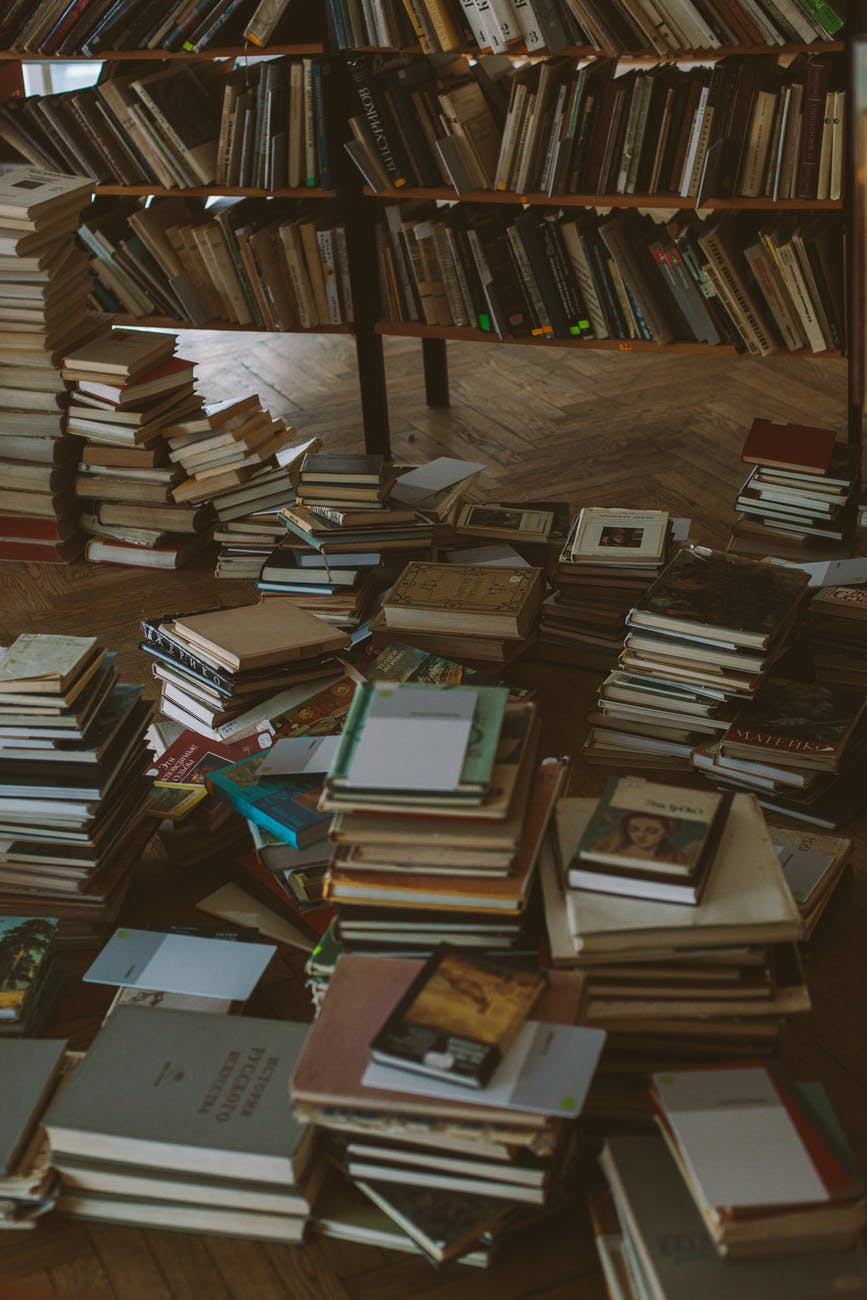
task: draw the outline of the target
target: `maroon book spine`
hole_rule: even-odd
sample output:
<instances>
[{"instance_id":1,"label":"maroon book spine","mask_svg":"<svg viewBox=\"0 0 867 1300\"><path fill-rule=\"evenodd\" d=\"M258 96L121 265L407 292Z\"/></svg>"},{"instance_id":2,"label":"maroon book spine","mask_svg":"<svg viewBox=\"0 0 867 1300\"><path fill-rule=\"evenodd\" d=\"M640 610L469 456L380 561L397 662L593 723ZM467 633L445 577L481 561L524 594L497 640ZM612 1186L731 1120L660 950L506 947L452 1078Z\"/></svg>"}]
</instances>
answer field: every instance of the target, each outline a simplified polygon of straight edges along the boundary
<instances>
[{"instance_id":1,"label":"maroon book spine","mask_svg":"<svg viewBox=\"0 0 867 1300\"><path fill-rule=\"evenodd\" d=\"M827 61L820 59L810 59L807 68L796 182L796 197L800 199L813 199L817 197L820 155L825 114L826 97L831 67Z\"/></svg>"}]
</instances>

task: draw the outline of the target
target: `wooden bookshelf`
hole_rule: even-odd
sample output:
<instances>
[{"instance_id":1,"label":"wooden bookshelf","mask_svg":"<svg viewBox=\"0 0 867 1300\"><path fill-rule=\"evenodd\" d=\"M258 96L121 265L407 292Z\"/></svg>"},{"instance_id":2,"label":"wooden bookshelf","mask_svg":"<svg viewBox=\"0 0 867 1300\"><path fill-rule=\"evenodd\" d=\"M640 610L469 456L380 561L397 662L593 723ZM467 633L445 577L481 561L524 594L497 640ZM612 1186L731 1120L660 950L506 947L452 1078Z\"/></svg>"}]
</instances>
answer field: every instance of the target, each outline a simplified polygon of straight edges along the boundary
<instances>
[{"instance_id":1,"label":"wooden bookshelf","mask_svg":"<svg viewBox=\"0 0 867 1300\"><path fill-rule=\"evenodd\" d=\"M42 62L52 63L129 61L150 60L214 60L234 58L289 56L324 56L327 51L324 43L274 45L262 48L247 44L242 46L211 48L200 51L174 51L143 49L129 50L104 50L92 56L79 52L62 55L48 55L37 52L17 51L0 51L0 61L10 61L23 63Z\"/></svg>"},{"instance_id":2,"label":"wooden bookshelf","mask_svg":"<svg viewBox=\"0 0 867 1300\"><path fill-rule=\"evenodd\" d=\"M843 210L843 200L744 198L737 197L708 199L699 204L693 199L685 199L678 195L568 194L552 194L539 193L519 194L508 191L470 191L460 194L447 187L410 187L377 191L365 185L365 195L383 200L425 199L439 201L559 207L660 209L665 211L682 210L759 210L776 211Z\"/></svg>"},{"instance_id":3,"label":"wooden bookshelf","mask_svg":"<svg viewBox=\"0 0 867 1300\"><path fill-rule=\"evenodd\" d=\"M731 56L756 56L760 55L793 56L800 54L838 53L844 50L843 41L817 41L813 43L787 43L783 45L740 45L660 53L650 50L617 54L589 45L573 45L550 50L535 50L531 52L519 44L508 49L507 57L525 60L541 60L557 57L570 57L605 60L614 58L621 62L640 64L715 61ZM420 46L354 46L339 49L341 54L350 55L361 53L378 54L404 54L426 57ZM449 56L475 58L484 57L477 47L464 46L447 52Z\"/></svg>"},{"instance_id":4,"label":"wooden bookshelf","mask_svg":"<svg viewBox=\"0 0 867 1300\"><path fill-rule=\"evenodd\" d=\"M339 191L332 189L327 190L316 187L300 187L269 190L264 188L242 187L231 187L214 184L207 186L186 188L180 187L162 187L152 184L136 185L96 184L93 192L99 195L141 197L254 197L336 199Z\"/></svg>"},{"instance_id":5,"label":"wooden bookshelf","mask_svg":"<svg viewBox=\"0 0 867 1300\"><path fill-rule=\"evenodd\" d=\"M107 323L123 327L133 327L168 331L197 330L257 333L317 335L321 334L348 335L354 334L354 326L350 324L334 325L323 325L310 329L299 327L288 330L268 330L255 324L241 324L236 322L217 320L211 320L200 326L191 321L162 316L135 316L129 313L118 313L105 316Z\"/></svg>"}]
</instances>

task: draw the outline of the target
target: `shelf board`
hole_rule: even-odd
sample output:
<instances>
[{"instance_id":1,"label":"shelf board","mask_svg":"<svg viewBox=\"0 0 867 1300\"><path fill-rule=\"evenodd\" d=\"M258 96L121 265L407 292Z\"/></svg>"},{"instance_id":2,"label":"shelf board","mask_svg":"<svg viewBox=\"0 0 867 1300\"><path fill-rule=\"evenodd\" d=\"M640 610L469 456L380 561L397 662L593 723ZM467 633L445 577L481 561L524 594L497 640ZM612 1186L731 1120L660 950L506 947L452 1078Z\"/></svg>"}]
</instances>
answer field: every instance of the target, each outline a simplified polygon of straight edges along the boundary
<instances>
[{"instance_id":1,"label":"shelf board","mask_svg":"<svg viewBox=\"0 0 867 1300\"><path fill-rule=\"evenodd\" d=\"M518 194L510 191L468 191L461 195L447 187L407 187L377 191L365 185L365 195L384 200L423 199L443 201L540 206L575 207L634 208L673 210L695 210L697 206L694 199L685 199L677 195L567 194L550 195L543 193ZM840 210L844 207L842 200L746 198L735 197L707 199L702 205L701 210Z\"/></svg>"},{"instance_id":2,"label":"shelf board","mask_svg":"<svg viewBox=\"0 0 867 1300\"><path fill-rule=\"evenodd\" d=\"M0 52L0 61L35 62L77 62L159 60L221 59L283 55L306 56L324 55L327 51L324 43L278 45L261 48L250 45L225 48L211 48L197 53L184 51L142 50L101 51L91 56L80 53L61 55L46 55L35 52L7 51Z\"/></svg>"},{"instance_id":3,"label":"shelf board","mask_svg":"<svg viewBox=\"0 0 867 1300\"><path fill-rule=\"evenodd\" d=\"M731 344L713 345L691 342L676 342L668 345L646 340L591 339L580 340L566 339L517 338L501 339L494 333L471 328L434 326L412 322L398 323L380 320L376 325L376 332L383 336L454 341L541 347L563 347L581 350L593 350L663 354L710 355L734 357L739 355ZM802 349L795 352L779 352L771 355L776 357L822 359L840 359L841 353L837 351L826 351L818 354Z\"/></svg>"},{"instance_id":4,"label":"shelf board","mask_svg":"<svg viewBox=\"0 0 867 1300\"><path fill-rule=\"evenodd\" d=\"M127 328L132 327L176 331L186 330L231 331L254 333L317 335L321 334L352 335L355 328L351 325L324 325L309 329L298 328L290 330L269 330L256 324L245 324L215 320L203 325L197 325L190 321L161 316L136 316L127 313L106 314L105 321L114 326Z\"/></svg>"},{"instance_id":5,"label":"shelf board","mask_svg":"<svg viewBox=\"0 0 867 1300\"><path fill-rule=\"evenodd\" d=\"M96 184L93 189L96 194L120 196L138 196L179 197L192 196L215 197L219 196L234 197L257 197L331 199L336 198L337 191L302 187L271 190L263 188L237 187L215 185L187 188L176 187L168 188L152 184L132 185Z\"/></svg>"},{"instance_id":6,"label":"shelf board","mask_svg":"<svg viewBox=\"0 0 867 1300\"><path fill-rule=\"evenodd\" d=\"M710 49L697 49L660 53L650 50L615 54L587 45L574 45L552 50L537 50L529 52L519 43L506 52L510 58L546 59L553 57L574 57L604 59L615 58L622 62L634 63L693 62L717 60L727 56L793 55L801 53L836 53L844 51L844 42L836 40L808 43L788 43L781 45L739 45ZM379 46L354 46L340 49L341 54L372 53L422 55L420 46L383 47ZM457 56L462 55L477 58L480 51L475 47L461 47L447 53Z\"/></svg>"}]
</instances>

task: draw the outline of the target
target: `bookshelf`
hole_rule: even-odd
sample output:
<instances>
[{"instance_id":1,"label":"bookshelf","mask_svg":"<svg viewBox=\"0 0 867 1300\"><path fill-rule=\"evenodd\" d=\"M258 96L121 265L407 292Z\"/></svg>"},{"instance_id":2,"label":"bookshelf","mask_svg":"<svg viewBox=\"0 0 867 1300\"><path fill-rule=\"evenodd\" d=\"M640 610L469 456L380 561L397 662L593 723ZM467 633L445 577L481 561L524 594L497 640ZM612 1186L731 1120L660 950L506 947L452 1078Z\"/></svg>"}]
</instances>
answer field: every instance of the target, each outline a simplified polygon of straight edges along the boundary
<instances>
[{"instance_id":1,"label":"bookshelf","mask_svg":"<svg viewBox=\"0 0 867 1300\"><path fill-rule=\"evenodd\" d=\"M636 212L658 215L698 213L709 218L718 214L755 214L756 221L835 216L848 223L849 209L844 197L803 198L797 197L773 198L761 193L750 196L724 191L687 197L671 193L597 193L570 186L573 193L555 189L548 192L412 184L399 186L364 183L363 195L373 206L426 203L440 207L479 205L510 215L544 208L562 214ZM375 327L385 337L417 338L421 341L426 393L431 405L446 405L448 400L447 342L505 342L519 346L584 348L590 350L733 357L738 349L728 340L718 344L691 342L682 337L662 344L647 338L551 338L532 331L530 337L501 337L492 330L463 325L437 325L407 318L392 319L386 309ZM787 68L800 57L830 56L835 68L844 68L847 43L840 33L835 39L764 44L730 43L715 49L682 48L667 52L581 45L527 52L526 47L512 46L505 53L519 69L564 56L601 63L614 57L630 76L652 66L663 70L670 64L684 69L726 61L772 58L776 68ZM843 354L839 346L798 348L790 344L773 355L839 360ZM346 58L377 50L377 46L342 47ZM409 55L419 49L408 44L389 52ZM835 72L834 86L848 84L849 77ZM479 51L468 45L463 52L478 58ZM401 114L399 132L410 137ZM410 86L423 85L422 78L405 83ZM393 306L395 275L389 287ZM424 224L425 214L419 212L418 222Z\"/></svg>"},{"instance_id":2,"label":"bookshelf","mask_svg":"<svg viewBox=\"0 0 867 1300\"><path fill-rule=\"evenodd\" d=\"M352 336L356 343L362 423L366 450L376 452L387 446L388 433L382 341L373 328L376 313L372 308L367 239L370 235L368 214L362 210L349 217L357 185L347 175L339 151L335 150L333 185L235 185L216 183L183 186L158 184L151 180L139 184L101 181L93 185L94 198L141 199L184 199L299 200L306 206L322 202L346 230L345 275L355 306L355 323L322 323L312 327L281 328L274 332ZM325 39L286 40L294 16L290 13L281 22L275 35L284 37L263 48L235 41L197 51L133 48L101 50L91 56L78 50L60 55L20 49L0 51L0 101L26 99L23 64L47 65L89 62L110 62L117 65L145 63L153 65L154 71L179 65L224 62L244 69L251 59L266 58L317 59L335 73L335 83L341 71L329 57ZM142 314L122 309L108 313L113 324L171 331L193 328L240 331L251 334L262 331L262 323L244 323L215 316L203 323L160 312ZM300 28L307 36L314 28L324 36L321 9L315 4L301 10ZM252 0L245 10L246 18L256 7ZM16 160L22 154L12 149Z\"/></svg>"}]
</instances>

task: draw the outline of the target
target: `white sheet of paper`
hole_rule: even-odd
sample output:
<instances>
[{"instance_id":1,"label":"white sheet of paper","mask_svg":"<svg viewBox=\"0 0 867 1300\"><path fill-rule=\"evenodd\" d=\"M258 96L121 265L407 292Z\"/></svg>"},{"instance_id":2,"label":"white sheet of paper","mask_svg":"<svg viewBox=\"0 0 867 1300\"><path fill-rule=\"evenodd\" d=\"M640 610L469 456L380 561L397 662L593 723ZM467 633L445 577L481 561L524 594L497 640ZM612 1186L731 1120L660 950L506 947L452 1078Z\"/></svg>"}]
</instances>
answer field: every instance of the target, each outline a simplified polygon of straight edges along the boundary
<instances>
[{"instance_id":1,"label":"white sheet of paper","mask_svg":"<svg viewBox=\"0 0 867 1300\"><path fill-rule=\"evenodd\" d=\"M364 1087L438 1098L466 1101L469 1095L482 1104L542 1114L575 1116L580 1114L606 1038L605 1031L582 1026L560 1025L528 1020L522 1026L511 1047L485 1087L479 1091L407 1070L387 1066L370 1061L360 1081Z\"/></svg>"},{"instance_id":2,"label":"white sheet of paper","mask_svg":"<svg viewBox=\"0 0 867 1300\"><path fill-rule=\"evenodd\" d=\"M276 950L274 945L129 929L118 929L82 978L88 982L243 1001L249 997Z\"/></svg>"},{"instance_id":3,"label":"white sheet of paper","mask_svg":"<svg viewBox=\"0 0 867 1300\"><path fill-rule=\"evenodd\" d=\"M479 472L485 468L484 464L471 462L451 457L438 457L427 464L414 469L399 478L391 493L392 500L411 505L434 493L441 491Z\"/></svg>"},{"instance_id":4,"label":"white sheet of paper","mask_svg":"<svg viewBox=\"0 0 867 1300\"><path fill-rule=\"evenodd\" d=\"M333 761L340 740L340 736L330 736L309 737L287 737L277 740L259 769L262 775L318 774L327 772Z\"/></svg>"},{"instance_id":5,"label":"white sheet of paper","mask_svg":"<svg viewBox=\"0 0 867 1300\"><path fill-rule=\"evenodd\" d=\"M376 689L376 697L371 705L358 746L347 774L350 785L356 787L444 791L455 790L459 783L478 698L476 691L402 689L399 685L386 684Z\"/></svg>"}]
</instances>

